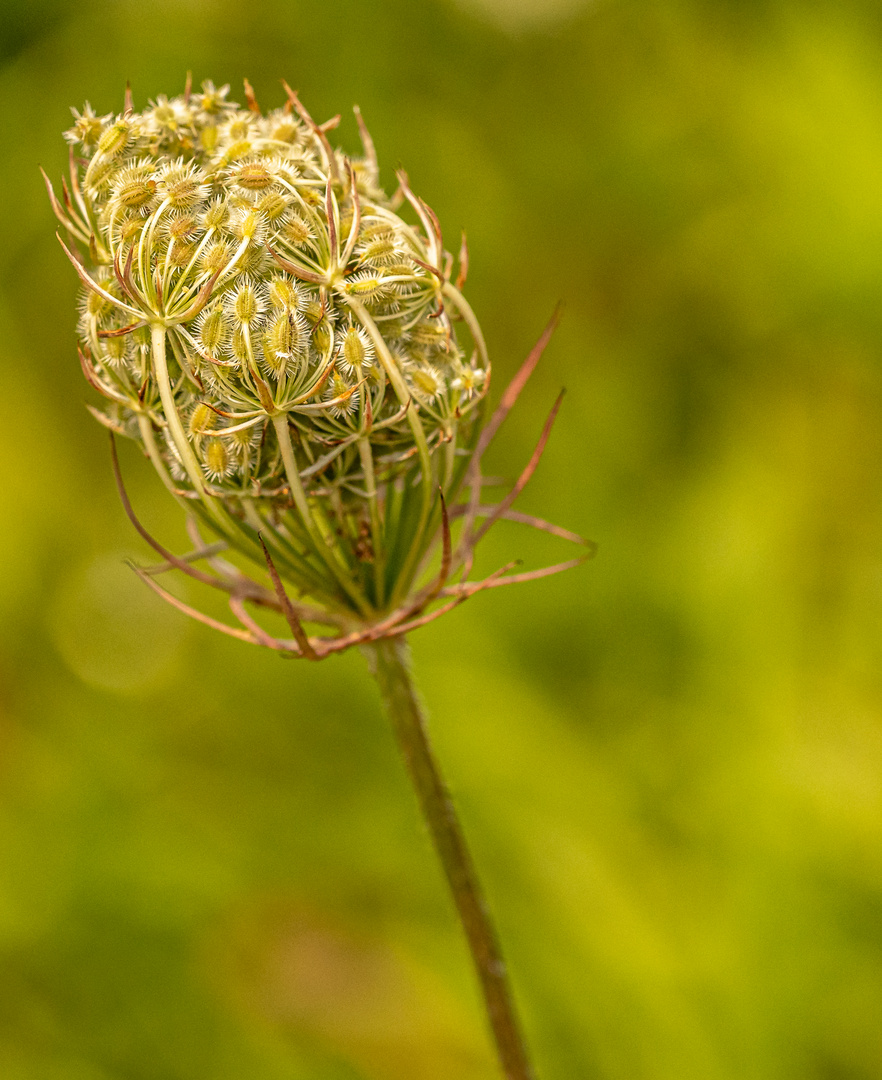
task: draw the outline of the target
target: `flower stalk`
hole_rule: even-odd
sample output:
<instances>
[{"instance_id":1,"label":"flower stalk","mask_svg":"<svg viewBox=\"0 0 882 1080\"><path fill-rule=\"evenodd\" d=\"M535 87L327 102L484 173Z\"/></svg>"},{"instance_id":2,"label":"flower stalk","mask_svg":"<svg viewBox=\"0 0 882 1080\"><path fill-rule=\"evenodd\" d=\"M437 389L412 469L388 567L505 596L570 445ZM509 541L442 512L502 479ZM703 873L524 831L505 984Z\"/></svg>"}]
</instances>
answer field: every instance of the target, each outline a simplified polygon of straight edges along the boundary
<instances>
[{"instance_id":1,"label":"flower stalk","mask_svg":"<svg viewBox=\"0 0 882 1080\"><path fill-rule=\"evenodd\" d=\"M535 1080L516 1014L506 967L496 933L454 805L435 758L429 738L424 714L410 671L409 647L401 637L371 643L363 647L373 674L442 867L463 928L480 986L499 1061L506 1080Z\"/></svg>"}]
</instances>

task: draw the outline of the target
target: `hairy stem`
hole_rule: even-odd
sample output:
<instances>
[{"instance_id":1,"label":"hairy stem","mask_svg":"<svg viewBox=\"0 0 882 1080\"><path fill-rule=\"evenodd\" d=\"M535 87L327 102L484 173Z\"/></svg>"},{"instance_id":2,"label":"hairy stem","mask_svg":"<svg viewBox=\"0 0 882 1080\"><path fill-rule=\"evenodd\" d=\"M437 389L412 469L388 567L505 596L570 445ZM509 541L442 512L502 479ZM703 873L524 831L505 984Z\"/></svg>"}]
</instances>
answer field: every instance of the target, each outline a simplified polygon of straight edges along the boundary
<instances>
[{"instance_id":1,"label":"hairy stem","mask_svg":"<svg viewBox=\"0 0 882 1080\"><path fill-rule=\"evenodd\" d=\"M403 637L394 637L363 646L380 692L456 905L480 983L502 1071L507 1080L534 1080L535 1075L529 1062L515 1012L505 966L490 915L449 793L433 754L422 709L409 669L409 650Z\"/></svg>"}]
</instances>

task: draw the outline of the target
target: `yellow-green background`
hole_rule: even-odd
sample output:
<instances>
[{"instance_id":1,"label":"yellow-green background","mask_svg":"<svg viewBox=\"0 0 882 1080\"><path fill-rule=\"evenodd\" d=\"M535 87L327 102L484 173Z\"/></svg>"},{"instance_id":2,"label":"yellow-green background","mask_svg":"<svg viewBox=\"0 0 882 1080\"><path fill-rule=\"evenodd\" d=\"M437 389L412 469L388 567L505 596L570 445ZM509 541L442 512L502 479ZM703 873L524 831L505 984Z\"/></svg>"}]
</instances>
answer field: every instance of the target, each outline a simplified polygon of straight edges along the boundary
<instances>
[{"instance_id":1,"label":"yellow-green background","mask_svg":"<svg viewBox=\"0 0 882 1080\"><path fill-rule=\"evenodd\" d=\"M308 667L221 638L153 602L121 562L148 554L126 521L113 489L105 434L88 416L73 343L75 279L59 248L36 165L61 175L69 104L119 110L127 78L137 101L182 89L185 72L235 84L247 74L265 108L281 103L285 76L320 120L342 110L341 141L356 149L350 103L359 102L376 138L387 185L402 162L455 243L465 225L473 254L468 294L487 331L498 393L561 298L566 319L490 460L499 475L518 471L560 386L569 391L549 451L521 505L598 540L599 558L565 577L482 596L416 636L412 645L434 732L493 900L541 1080L868 1080L882 1076L882 308L882 8L871 0L328 0L3 0L0 135L0 1069L3 1080L477 1080L494 1076L463 945L360 655ZM133 446L124 447L124 468L141 515L165 540L183 542L178 514ZM486 567L520 555L530 567L569 555L565 545L507 525L486 545Z\"/></svg>"}]
</instances>

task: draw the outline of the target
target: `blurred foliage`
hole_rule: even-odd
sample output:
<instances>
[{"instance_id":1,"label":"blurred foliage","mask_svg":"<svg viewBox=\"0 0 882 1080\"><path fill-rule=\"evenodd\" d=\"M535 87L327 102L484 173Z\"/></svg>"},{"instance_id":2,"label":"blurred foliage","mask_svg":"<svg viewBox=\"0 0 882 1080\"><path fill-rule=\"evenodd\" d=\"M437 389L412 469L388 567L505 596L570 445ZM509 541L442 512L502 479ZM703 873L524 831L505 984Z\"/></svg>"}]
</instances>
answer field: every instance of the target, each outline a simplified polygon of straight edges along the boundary
<instances>
[{"instance_id":1,"label":"blurred foliage","mask_svg":"<svg viewBox=\"0 0 882 1080\"><path fill-rule=\"evenodd\" d=\"M61 173L69 104L119 109L127 78L139 103L195 79L252 80L262 105L280 102L283 75L320 119L343 110L342 140L356 145L350 103L363 107L390 181L400 160L454 239L465 224L473 253L468 296L486 327L499 389L562 297L567 315L530 392L496 446L492 467L508 476L520 467L561 384L569 390L553 441L523 507L597 539L598 560L563 578L480 597L413 639L437 740L486 878L543 1080L864 1080L882 1076L882 367L882 9L872 0L449 0L343 0L5 1L2 25L0 452L4 498L0 611L0 1071L5 1080L471 1080L494 1075L464 947L361 657L297 666L187 625L127 579L121 558L145 556L114 495L105 436L81 406L88 397L73 350L75 279L58 247L36 164ZM132 446L123 460L135 505L164 540L183 539L178 513ZM488 542L487 563L558 556L555 542L509 526Z\"/></svg>"}]
</instances>

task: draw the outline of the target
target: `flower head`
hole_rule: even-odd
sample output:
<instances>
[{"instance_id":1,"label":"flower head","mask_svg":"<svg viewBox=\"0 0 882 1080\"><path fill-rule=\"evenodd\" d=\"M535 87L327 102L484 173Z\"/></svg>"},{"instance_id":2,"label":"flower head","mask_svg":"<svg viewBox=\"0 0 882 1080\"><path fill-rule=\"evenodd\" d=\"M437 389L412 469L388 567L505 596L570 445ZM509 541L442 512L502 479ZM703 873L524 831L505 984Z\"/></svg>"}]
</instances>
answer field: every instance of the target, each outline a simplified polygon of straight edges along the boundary
<instances>
[{"instance_id":1,"label":"flower head","mask_svg":"<svg viewBox=\"0 0 882 1080\"><path fill-rule=\"evenodd\" d=\"M352 159L330 145L334 121L318 126L288 87L286 106L263 116L246 82L247 109L227 100L228 89L204 82L201 92L158 98L138 114L128 94L122 114L98 116L87 104L66 137L72 143L70 193L62 206L48 184L53 207L78 254L65 247L84 285L79 324L81 360L88 379L109 401L99 418L110 430L139 440L166 484L187 504L195 525L270 574L272 589L213 557L210 573L161 549L171 565L227 592L242 628L228 632L280 650L313 657L389 633L400 633L489 583L466 584L474 543L509 506L481 506L482 403L491 371L480 327L461 291L468 259L462 246L457 280L435 216L401 172L392 198L380 190L373 144L357 111L364 153ZM293 642L271 638L243 609L244 599L283 611L292 627ZM335 628L332 638L306 638L303 619ZM456 551L452 545L452 522L463 519ZM466 480L470 493L467 504L454 505ZM441 547L441 569L430 570L433 551ZM447 584L456 568L466 572L460 585Z\"/></svg>"}]
</instances>

